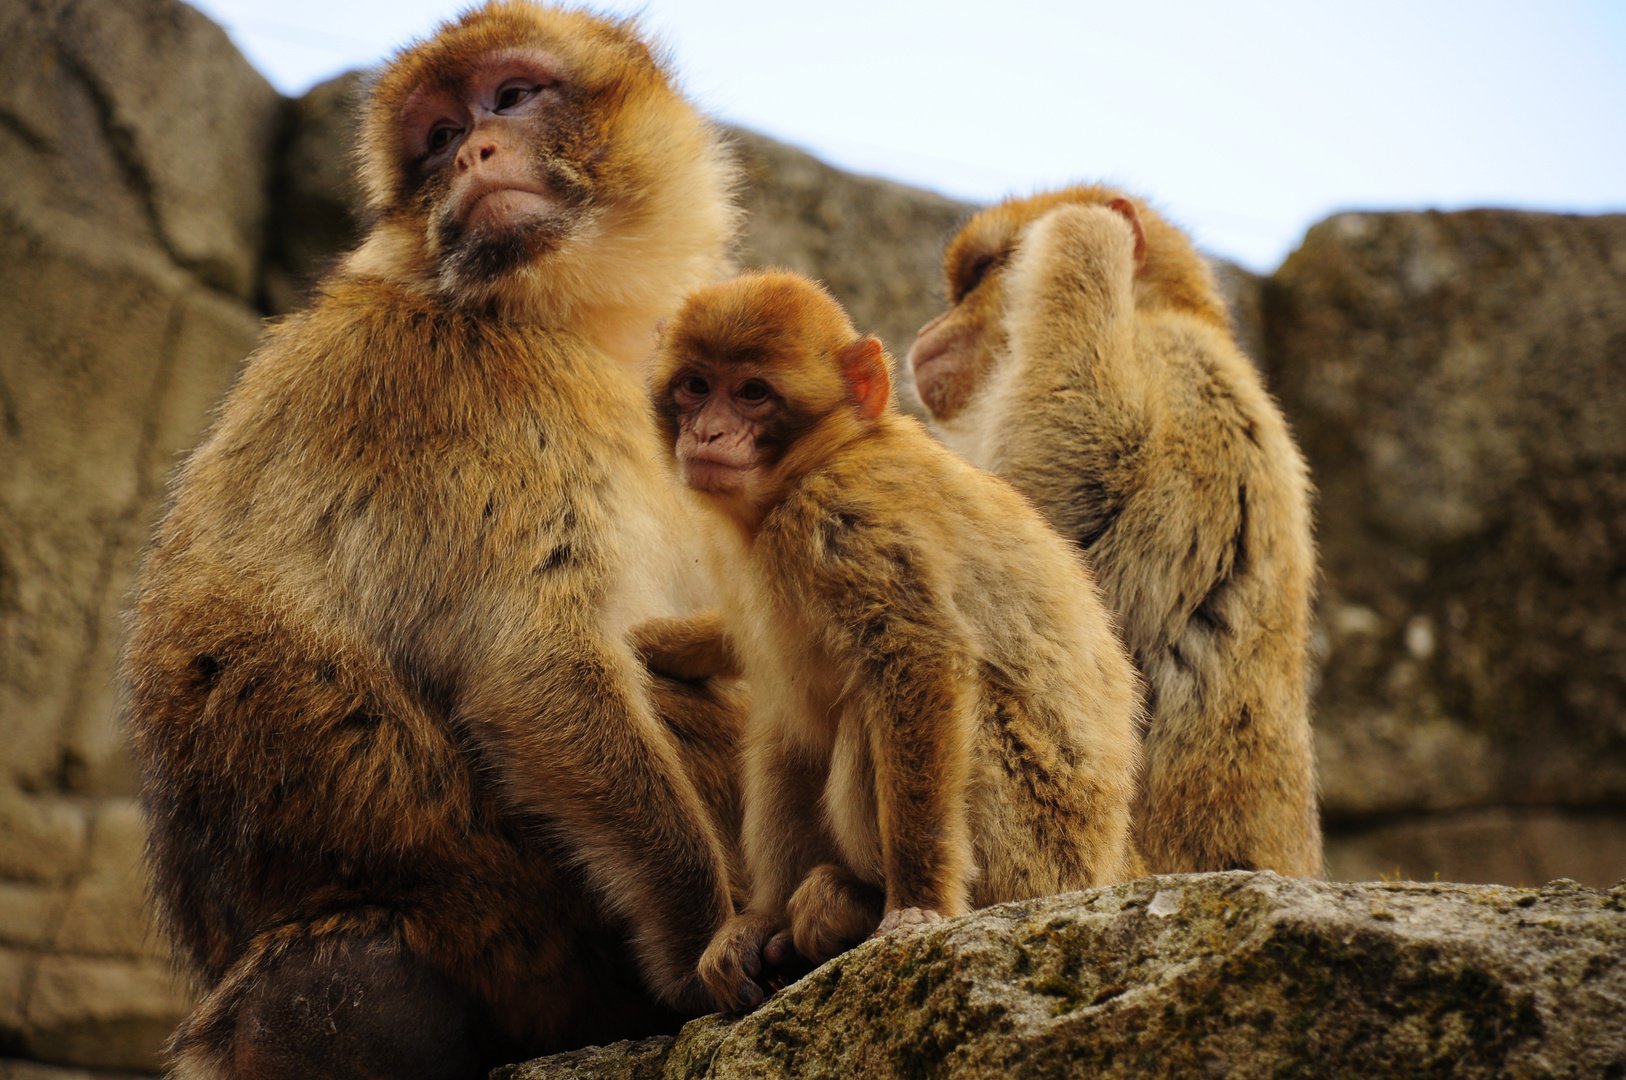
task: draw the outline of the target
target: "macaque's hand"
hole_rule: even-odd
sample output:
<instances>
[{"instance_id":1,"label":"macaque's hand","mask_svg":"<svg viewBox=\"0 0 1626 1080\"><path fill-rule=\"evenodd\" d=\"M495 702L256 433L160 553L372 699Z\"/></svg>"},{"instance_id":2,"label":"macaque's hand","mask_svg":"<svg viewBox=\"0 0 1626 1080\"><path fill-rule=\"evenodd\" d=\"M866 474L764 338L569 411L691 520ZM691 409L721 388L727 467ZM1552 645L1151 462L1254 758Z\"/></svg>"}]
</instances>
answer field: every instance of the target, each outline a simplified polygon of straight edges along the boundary
<instances>
[{"instance_id":1,"label":"macaque's hand","mask_svg":"<svg viewBox=\"0 0 1626 1080\"><path fill-rule=\"evenodd\" d=\"M699 961L698 972L720 1010L726 1012L743 1012L756 1008L767 997L767 989L757 981L764 973L764 949L774 935L784 928L784 920L746 913L731 918L718 930Z\"/></svg>"}]
</instances>

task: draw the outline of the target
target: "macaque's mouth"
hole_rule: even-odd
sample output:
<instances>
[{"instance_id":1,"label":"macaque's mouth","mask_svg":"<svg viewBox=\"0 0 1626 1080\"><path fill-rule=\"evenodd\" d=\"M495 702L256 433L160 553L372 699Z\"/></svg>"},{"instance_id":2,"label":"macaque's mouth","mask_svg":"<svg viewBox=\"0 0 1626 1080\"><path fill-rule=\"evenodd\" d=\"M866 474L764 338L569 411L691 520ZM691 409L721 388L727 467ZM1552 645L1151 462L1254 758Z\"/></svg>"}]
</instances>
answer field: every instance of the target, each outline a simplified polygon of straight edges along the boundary
<instances>
[{"instance_id":1,"label":"macaque's mouth","mask_svg":"<svg viewBox=\"0 0 1626 1080\"><path fill-rule=\"evenodd\" d=\"M963 352L968 350L973 336L968 327L962 325L944 330L933 328L922 335L911 346L908 356L912 369L918 376L923 370L946 360L953 361Z\"/></svg>"},{"instance_id":2,"label":"macaque's mouth","mask_svg":"<svg viewBox=\"0 0 1626 1080\"><path fill-rule=\"evenodd\" d=\"M484 191L473 194L462 224L468 228L501 226L553 215L560 209L560 202L549 193L521 187L494 186Z\"/></svg>"},{"instance_id":3,"label":"macaque's mouth","mask_svg":"<svg viewBox=\"0 0 1626 1080\"><path fill-rule=\"evenodd\" d=\"M925 398L932 394L938 385L950 377L962 359L968 345L963 334L950 334L943 337L917 342L910 352L909 357L917 392Z\"/></svg>"},{"instance_id":4,"label":"macaque's mouth","mask_svg":"<svg viewBox=\"0 0 1626 1080\"><path fill-rule=\"evenodd\" d=\"M735 465L707 458L693 457L683 460L682 467L685 481L692 488L703 491L729 491L738 489L752 470L751 466Z\"/></svg>"},{"instance_id":5,"label":"macaque's mouth","mask_svg":"<svg viewBox=\"0 0 1626 1080\"><path fill-rule=\"evenodd\" d=\"M929 372L933 367L941 367L945 362L954 359L951 355L952 349L946 345L941 345L920 354L912 353L910 358L913 371L918 379Z\"/></svg>"}]
</instances>

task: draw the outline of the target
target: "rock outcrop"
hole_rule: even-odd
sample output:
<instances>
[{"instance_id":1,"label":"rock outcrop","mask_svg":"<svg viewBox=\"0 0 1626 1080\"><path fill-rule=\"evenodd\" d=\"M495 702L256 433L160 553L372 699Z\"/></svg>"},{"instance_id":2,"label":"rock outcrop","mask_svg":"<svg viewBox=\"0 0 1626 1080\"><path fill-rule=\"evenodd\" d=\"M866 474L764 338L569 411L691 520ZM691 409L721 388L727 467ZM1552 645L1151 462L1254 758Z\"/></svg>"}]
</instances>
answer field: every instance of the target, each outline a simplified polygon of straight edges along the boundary
<instances>
[{"instance_id":1,"label":"rock outcrop","mask_svg":"<svg viewBox=\"0 0 1626 1080\"><path fill-rule=\"evenodd\" d=\"M497 1070L492 1080L787 1080L807 1077L938 1078L1143 1077L1542 1078L1619 1076L1626 1068L1626 885L1602 893L1562 880L1539 890L1433 884L1327 884L1261 874L1231 873L1148 878L1121 886L1007 905L867 944L822 967L741 1020L712 1017L692 1022L677 1036L578 1052Z\"/></svg>"}]
</instances>

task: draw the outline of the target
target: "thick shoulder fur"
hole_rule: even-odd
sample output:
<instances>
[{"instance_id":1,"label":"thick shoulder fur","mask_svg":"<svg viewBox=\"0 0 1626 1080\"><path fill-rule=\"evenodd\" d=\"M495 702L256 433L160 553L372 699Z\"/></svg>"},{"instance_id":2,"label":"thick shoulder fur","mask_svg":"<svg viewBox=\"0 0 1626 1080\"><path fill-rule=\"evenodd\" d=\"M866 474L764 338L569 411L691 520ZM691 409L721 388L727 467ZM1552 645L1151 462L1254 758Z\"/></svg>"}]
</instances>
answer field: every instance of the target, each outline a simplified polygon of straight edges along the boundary
<instances>
[{"instance_id":1,"label":"thick shoulder fur","mask_svg":"<svg viewBox=\"0 0 1626 1080\"><path fill-rule=\"evenodd\" d=\"M766 585L789 618L804 610L830 635L822 644L838 671L846 672L845 695L861 709L878 709L901 741L928 747L941 733L909 735L913 724L941 725L946 712L963 711L979 820L970 831L990 846L975 853L983 874L970 886L977 905L1116 879L1129 870L1128 807L1136 778L1140 688L1083 561L1008 483L974 468L933 441L914 420L890 415L878 429L800 480L757 533L755 565L778 568ZM948 687L968 687L964 698L942 698ZM923 760L908 767L928 771L946 766ZM1016 781L1025 785L1020 798L1005 788ZM1072 839L1051 843L1058 828Z\"/></svg>"}]
</instances>

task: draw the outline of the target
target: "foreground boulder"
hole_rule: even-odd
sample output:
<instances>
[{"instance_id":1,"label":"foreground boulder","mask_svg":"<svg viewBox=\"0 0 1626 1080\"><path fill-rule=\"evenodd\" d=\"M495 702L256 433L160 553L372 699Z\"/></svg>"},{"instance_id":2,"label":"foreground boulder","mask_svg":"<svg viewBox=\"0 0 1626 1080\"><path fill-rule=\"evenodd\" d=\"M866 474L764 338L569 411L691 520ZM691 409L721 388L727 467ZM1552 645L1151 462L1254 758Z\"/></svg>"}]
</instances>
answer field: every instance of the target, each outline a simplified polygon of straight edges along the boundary
<instances>
[{"instance_id":1,"label":"foreground boulder","mask_svg":"<svg viewBox=\"0 0 1626 1080\"><path fill-rule=\"evenodd\" d=\"M1562 880L1539 890L1435 884L1339 884L1239 873L1151 877L1120 886L1007 905L867 944L795 983L745 1019L703 1018L675 1037L587 1050L496 1070L492 1080L737 1080L786 1077L1273 1077L1617 1077L1626 1067L1626 883L1598 892Z\"/></svg>"}]
</instances>

